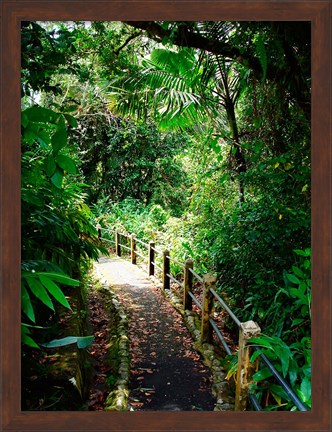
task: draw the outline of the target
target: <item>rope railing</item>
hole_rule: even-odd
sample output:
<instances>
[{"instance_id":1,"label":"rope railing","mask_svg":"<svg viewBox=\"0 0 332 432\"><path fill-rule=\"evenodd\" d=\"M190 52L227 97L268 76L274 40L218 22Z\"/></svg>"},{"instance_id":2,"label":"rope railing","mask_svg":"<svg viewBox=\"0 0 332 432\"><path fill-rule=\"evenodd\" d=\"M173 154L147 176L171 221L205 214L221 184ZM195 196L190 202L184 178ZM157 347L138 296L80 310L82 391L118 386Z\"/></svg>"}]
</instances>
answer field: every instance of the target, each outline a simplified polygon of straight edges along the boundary
<instances>
[{"instance_id":1,"label":"rope railing","mask_svg":"<svg viewBox=\"0 0 332 432\"><path fill-rule=\"evenodd\" d=\"M130 251L132 265L136 263L136 257L139 257L148 264L148 276L155 276L155 269L160 271L162 278L162 288L166 291L171 289L170 281L183 288L183 310L192 310L193 302L198 308L201 315L201 342L212 343L212 330L229 356L233 354L217 324L211 316L216 300L232 319L239 329L238 358L238 367L236 385L235 410L241 411L246 410L249 400L254 410L258 411L262 409L255 395L248 391L249 386L252 382L253 369L250 365L250 353L252 349L258 349L248 343L253 336L259 336L261 331L257 323L250 321L242 323L216 291L216 276L207 273L202 277L193 270L193 260L187 260L184 264L171 257L169 250L162 251L156 247L152 240L148 243L136 238L135 234L128 234L115 230L108 229L98 226L99 239L115 244L116 253L120 258L122 249ZM284 390L289 399L301 411L309 411L308 406L301 401L297 395L267 357L261 353L260 358ZM171 274L170 267L171 261L183 268L183 283ZM203 294L202 302L193 294L194 278L203 285ZM137 242L147 248L147 256L137 251ZM115 234L114 240L101 237L101 231ZM130 247L120 242L120 235L130 240ZM157 254L161 255L162 265L158 265L155 260Z\"/></svg>"}]
</instances>

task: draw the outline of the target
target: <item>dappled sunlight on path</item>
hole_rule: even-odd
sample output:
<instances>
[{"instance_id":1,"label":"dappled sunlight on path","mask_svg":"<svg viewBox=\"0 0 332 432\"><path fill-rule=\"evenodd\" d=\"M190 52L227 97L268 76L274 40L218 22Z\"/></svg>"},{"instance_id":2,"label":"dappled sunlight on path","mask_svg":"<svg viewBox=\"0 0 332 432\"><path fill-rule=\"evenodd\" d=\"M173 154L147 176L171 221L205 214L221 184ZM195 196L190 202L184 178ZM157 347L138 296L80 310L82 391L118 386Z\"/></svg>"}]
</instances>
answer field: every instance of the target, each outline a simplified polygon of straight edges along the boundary
<instances>
[{"instance_id":1,"label":"dappled sunlight on path","mask_svg":"<svg viewBox=\"0 0 332 432\"><path fill-rule=\"evenodd\" d=\"M101 257L96 266L102 277L117 295L118 299L122 302L129 317L129 330L131 365L131 375L129 405L133 410L159 410L186 411L199 410L212 411L214 407L214 400L210 392L211 384L211 374L201 360L199 355L192 347L193 342L189 332L185 326L181 317L162 295L159 290L141 269L117 257L107 258Z\"/></svg>"}]
</instances>

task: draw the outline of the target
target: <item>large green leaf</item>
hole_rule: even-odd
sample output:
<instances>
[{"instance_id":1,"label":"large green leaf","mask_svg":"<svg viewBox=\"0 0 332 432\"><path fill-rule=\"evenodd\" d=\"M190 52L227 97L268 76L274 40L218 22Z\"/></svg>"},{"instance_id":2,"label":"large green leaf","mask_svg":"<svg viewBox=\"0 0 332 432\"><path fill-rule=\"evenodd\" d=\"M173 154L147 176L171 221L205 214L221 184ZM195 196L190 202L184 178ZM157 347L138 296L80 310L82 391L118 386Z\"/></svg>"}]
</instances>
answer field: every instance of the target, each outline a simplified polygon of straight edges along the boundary
<instances>
[{"instance_id":1,"label":"large green leaf","mask_svg":"<svg viewBox=\"0 0 332 432\"><path fill-rule=\"evenodd\" d=\"M289 375L290 383L293 387L295 384L297 379L298 373L299 371L298 366L293 358L290 361L289 369L288 373Z\"/></svg>"},{"instance_id":2,"label":"large green leaf","mask_svg":"<svg viewBox=\"0 0 332 432\"><path fill-rule=\"evenodd\" d=\"M30 121L37 122L47 123L49 122L54 123L58 117L58 114L50 109L38 106L33 106L23 111L23 113Z\"/></svg>"},{"instance_id":3,"label":"large green leaf","mask_svg":"<svg viewBox=\"0 0 332 432\"><path fill-rule=\"evenodd\" d=\"M35 316L34 311L32 306L30 297L28 292L24 285L22 283L21 292L21 306L23 311L31 321L35 323Z\"/></svg>"},{"instance_id":4,"label":"large green leaf","mask_svg":"<svg viewBox=\"0 0 332 432\"><path fill-rule=\"evenodd\" d=\"M300 280L293 274L287 274L287 277L289 281L293 283L298 285L299 283L300 285Z\"/></svg>"},{"instance_id":5,"label":"large green leaf","mask_svg":"<svg viewBox=\"0 0 332 432\"><path fill-rule=\"evenodd\" d=\"M44 165L46 174L50 177L52 177L55 172L56 168L56 164L53 155L48 155L45 160Z\"/></svg>"},{"instance_id":6,"label":"large green leaf","mask_svg":"<svg viewBox=\"0 0 332 432\"><path fill-rule=\"evenodd\" d=\"M39 346L31 337L31 336L25 334L21 334L21 342L24 344L33 348L38 348L39 350Z\"/></svg>"},{"instance_id":7,"label":"large green leaf","mask_svg":"<svg viewBox=\"0 0 332 432\"><path fill-rule=\"evenodd\" d=\"M265 354L269 352L269 351L265 349L261 350L260 349L255 351L254 352L251 356L250 358L250 362L254 362L258 356L259 357L261 354Z\"/></svg>"},{"instance_id":8,"label":"large green leaf","mask_svg":"<svg viewBox=\"0 0 332 432\"><path fill-rule=\"evenodd\" d=\"M67 142L67 131L65 127L61 127L57 129L57 130L53 135L51 141L53 150L56 153L66 146Z\"/></svg>"},{"instance_id":9,"label":"large green leaf","mask_svg":"<svg viewBox=\"0 0 332 432\"><path fill-rule=\"evenodd\" d=\"M77 122L76 118L71 115L67 114L64 114L64 116L71 127L76 128L78 126L78 122Z\"/></svg>"},{"instance_id":10,"label":"large green leaf","mask_svg":"<svg viewBox=\"0 0 332 432\"><path fill-rule=\"evenodd\" d=\"M45 272L43 272L42 275L55 281L59 282L64 285L71 286L79 286L79 281L78 281L67 276L59 273Z\"/></svg>"},{"instance_id":11,"label":"large green leaf","mask_svg":"<svg viewBox=\"0 0 332 432\"><path fill-rule=\"evenodd\" d=\"M22 322L21 327L21 342L26 345L35 348L39 348L38 344L31 338L30 333L31 333L29 329Z\"/></svg>"},{"instance_id":12,"label":"large green leaf","mask_svg":"<svg viewBox=\"0 0 332 432\"><path fill-rule=\"evenodd\" d=\"M261 338L257 337L254 337L249 340L250 344L254 344L260 346L266 347L272 349L272 347L271 343L264 338L262 336Z\"/></svg>"},{"instance_id":13,"label":"large green leaf","mask_svg":"<svg viewBox=\"0 0 332 432\"><path fill-rule=\"evenodd\" d=\"M44 329L48 327L46 327L37 325L33 325L25 323L21 323L21 327L27 328Z\"/></svg>"},{"instance_id":14,"label":"large green leaf","mask_svg":"<svg viewBox=\"0 0 332 432\"><path fill-rule=\"evenodd\" d=\"M292 266L292 270L296 276L301 277L299 278L304 278L305 276L302 270L296 266Z\"/></svg>"},{"instance_id":15,"label":"large green leaf","mask_svg":"<svg viewBox=\"0 0 332 432\"><path fill-rule=\"evenodd\" d=\"M306 250L301 250L297 249L293 251L298 255L302 256L307 257L311 255L311 249L309 248L304 249Z\"/></svg>"},{"instance_id":16,"label":"large green leaf","mask_svg":"<svg viewBox=\"0 0 332 432\"><path fill-rule=\"evenodd\" d=\"M53 297L61 304L69 309L71 309L71 308L65 296L59 286L54 283L49 277L45 276L45 274L41 274L40 273L39 278L42 283Z\"/></svg>"},{"instance_id":17,"label":"large green leaf","mask_svg":"<svg viewBox=\"0 0 332 432\"><path fill-rule=\"evenodd\" d=\"M304 377L304 378L301 383L300 389L303 396L303 401L306 402L311 399L311 381L308 377Z\"/></svg>"},{"instance_id":18,"label":"large green leaf","mask_svg":"<svg viewBox=\"0 0 332 432\"><path fill-rule=\"evenodd\" d=\"M278 353L279 353L282 369L283 376L286 377L289 367L290 357L291 359L291 353L289 348L284 344L280 346L279 345ZM275 350L276 352L278 351L276 350Z\"/></svg>"},{"instance_id":19,"label":"large green leaf","mask_svg":"<svg viewBox=\"0 0 332 432\"><path fill-rule=\"evenodd\" d=\"M77 343L78 348L82 349L87 347L93 342L94 336L85 336L81 337L73 336L69 336L64 338L59 339L55 339L49 342L41 344L43 346L49 348L54 348L68 345L72 344Z\"/></svg>"},{"instance_id":20,"label":"large green leaf","mask_svg":"<svg viewBox=\"0 0 332 432\"><path fill-rule=\"evenodd\" d=\"M22 111L21 118L21 124L24 129L28 124L29 122L28 116L23 112Z\"/></svg>"},{"instance_id":21,"label":"large green leaf","mask_svg":"<svg viewBox=\"0 0 332 432\"><path fill-rule=\"evenodd\" d=\"M74 160L69 157L65 155L57 155L56 157L56 161L57 163L61 168L69 173L73 174L77 174L77 168L75 163Z\"/></svg>"},{"instance_id":22,"label":"large green leaf","mask_svg":"<svg viewBox=\"0 0 332 432\"><path fill-rule=\"evenodd\" d=\"M264 368L253 374L253 379L258 382L272 376L272 372L267 368Z\"/></svg>"},{"instance_id":23,"label":"large green leaf","mask_svg":"<svg viewBox=\"0 0 332 432\"><path fill-rule=\"evenodd\" d=\"M26 278L26 280L30 289L35 296L42 302L47 306L54 311L54 307L52 301L43 285L42 284L37 278L33 276L30 276Z\"/></svg>"},{"instance_id":24,"label":"large green leaf","mask_svg":"<svg viewBox=\"0 0 332 432\"><path fill-rule=\"evenodd\" d=\"M94 336L87 336L85 337L77 337L77 344L78 348L82 349L88 347L93 342L94 338Z\"/></svg>"},{"instance_id":25,"label":"large green leaf","mask_svg":"<svg viewBox=\"0 0 332 432\"><path fill-rule=\"evenodd\" d=\"M51 178L52 183L59 189L63 188L62 187L63 176L63 172L57 167L54 173Z\"/></svg>"},{"instance_id":26,"label":"large green leaf","mask_svg":"<svg viewBox=\"0 0 332 432\"><path fill-rule=\"evenodd\" d=\"M293 298L297 298L301 300L300 301L296 303L301 304L305 305L308 304L308 300L307 296L304 295L299 289L295 288L290 288L289 292Z\"/></svg>"}]
</instances>

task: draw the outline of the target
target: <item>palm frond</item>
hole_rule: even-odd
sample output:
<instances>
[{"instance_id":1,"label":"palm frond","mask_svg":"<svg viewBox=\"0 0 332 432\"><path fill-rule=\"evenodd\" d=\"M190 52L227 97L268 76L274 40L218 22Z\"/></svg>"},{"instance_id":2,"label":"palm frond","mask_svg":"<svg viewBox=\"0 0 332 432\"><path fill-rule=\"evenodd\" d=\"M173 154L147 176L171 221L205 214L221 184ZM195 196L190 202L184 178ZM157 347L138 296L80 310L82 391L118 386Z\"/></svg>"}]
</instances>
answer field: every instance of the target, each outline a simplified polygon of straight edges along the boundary
<instances>
[{"instance_id":1,"label":"palm frond","mask_svg":"<svg viewBox=\"0 0 332 432\"><path fill-rule=\"evenodd\" d=\"M122 76L112 83L108 96L110 108L120 114L137 118L141 117L142 113L150 115L163 127L167 125L171 128L187 128L206 119L206 110L202 106L202 97L198 91L198 80L193 81L192 77L197 77L197 63L193 50L182 50L178 52L162 49L152 51L150 58L141 63L145 67L141 70L139 76L133 75L129 77Z\"/></svg>"}]
</instances>

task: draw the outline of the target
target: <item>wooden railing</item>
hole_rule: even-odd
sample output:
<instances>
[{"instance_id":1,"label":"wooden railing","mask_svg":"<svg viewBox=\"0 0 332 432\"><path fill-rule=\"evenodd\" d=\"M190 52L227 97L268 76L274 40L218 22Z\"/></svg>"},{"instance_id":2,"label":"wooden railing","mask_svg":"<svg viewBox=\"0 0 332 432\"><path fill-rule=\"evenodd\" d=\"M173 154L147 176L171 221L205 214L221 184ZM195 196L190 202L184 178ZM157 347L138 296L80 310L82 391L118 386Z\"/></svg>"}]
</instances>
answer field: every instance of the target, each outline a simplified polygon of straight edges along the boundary
<instances>
[{"instance_id":1,"label":"wooden railing","mask_svg":"<svg viewBox=\"0 0 332 432\"><path fill-rule=\"evenodd\" d=\"M253 381L252 376L258 365L250 362L253 347L248 344L249 339L260 335L262 329L253 321L241 322L217 292L216 286L217 282L216 276L209 273L201 276L194 271L194 263L190 258L183 263L178 261L170 256L170 251L158 249L153 241L146 243L136 238L135 234L123 233L117 229L111 230L97 226L99 239L114 244L117 256L121 257L122 248L128 251L131 257L131 264L137 264L137 257L139 257L146 263L149 276L155 276L159 273L163 290L171 290L171 281L182 289L183 305L183 310L192 310L194 302L200 312L201 318L200 343L212 343L213 331L228 355L233 355L216 322L212 317L215 313L215 304L219 304L239 328L238 345L238 366L236 383L235 406L236 411L246 411L249 400L255 410L262 410L255 396L249 392L249 386ZM289 397L300 411L308 411L308 407L301 401L285 380L281 376L266 356L260 355L261 359L270 370L273 375L279 382ZM182 282L171 273L171 262L182 268ZM202 287L201 300L194 292L194 280L198 281ZM111 233L114 235L113 239L104 236ZM159 256L160 265L156 262ZM122 240L127 244L121 243Z\"/></svg>"}]
</instances>

